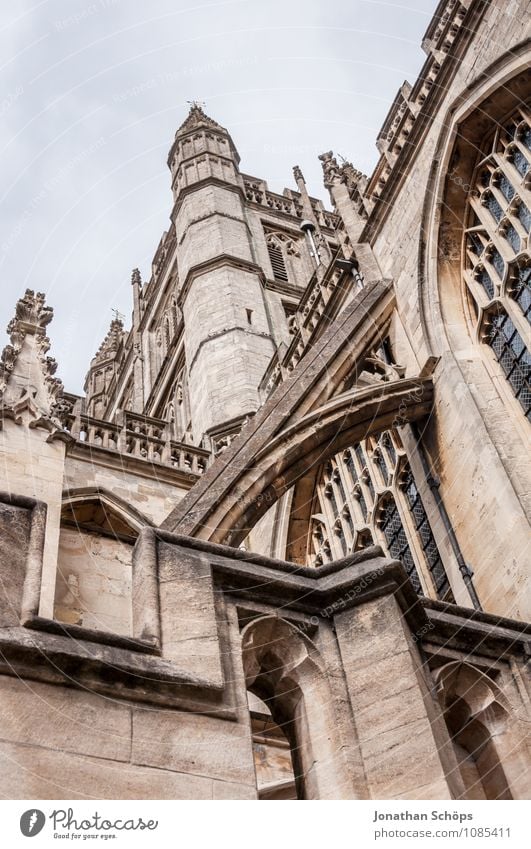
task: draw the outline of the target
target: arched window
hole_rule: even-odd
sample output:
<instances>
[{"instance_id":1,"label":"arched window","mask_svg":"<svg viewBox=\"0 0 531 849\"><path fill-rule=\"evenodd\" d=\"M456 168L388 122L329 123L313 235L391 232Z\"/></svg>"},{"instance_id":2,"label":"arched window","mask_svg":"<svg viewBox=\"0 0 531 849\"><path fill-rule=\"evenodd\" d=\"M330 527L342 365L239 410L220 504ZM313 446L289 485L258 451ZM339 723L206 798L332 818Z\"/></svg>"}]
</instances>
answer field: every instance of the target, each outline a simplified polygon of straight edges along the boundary
<instances>
[{"instance_id":1,"label":"arched window","mask_svg":"<svg viewBox=\"0 0 531 849\"><path fill-rule=\"evenodd\" d=\"M427 592L445 600L454 601L447 575L427 511L408 461L401 439L396 431L386 431L377 438L370 438L337 455L323 467L317 481L311 529L308 538L309 547L307 562L311 565L318 565L377 542L383 545L388 554L401 560L417 592Z\"/></svg>"},{"instance_id":2,"label":"arched window","mask_svg":"<svg viewBox=\"0 0 531 849\"><path fill-rule=\"evenodd\" d=\"M466 217L467 227L464 240L463 272L466 289L479 325L479 337L490 349L527 418L531 420L531 264L529 237L531 225L531 131L529 114L520 110L497 129L480 152L469 188Z\"/></svg>"}]
</instances>

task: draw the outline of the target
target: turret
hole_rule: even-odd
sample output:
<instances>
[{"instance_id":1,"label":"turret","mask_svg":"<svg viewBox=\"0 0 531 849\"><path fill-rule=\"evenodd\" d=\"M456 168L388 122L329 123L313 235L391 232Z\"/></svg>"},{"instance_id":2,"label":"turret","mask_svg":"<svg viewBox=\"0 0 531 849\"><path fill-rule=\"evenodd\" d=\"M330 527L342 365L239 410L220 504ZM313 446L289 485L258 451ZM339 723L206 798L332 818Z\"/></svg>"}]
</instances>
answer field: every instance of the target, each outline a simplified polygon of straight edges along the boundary
<instances>
[{"instance_id":1,"label":"turret","mask_svg":"<svg viewBox=\"0 0 531 849\"><path fill-rule=\"evenodd\" d=\"M274 350L270 332L262 284L262 273L255 260L246 213L243 180L239 171L239 155L227 130L208 117L200 106L194 103L187 118L177 132L168 160L171 172L175 204L172 216L176 232L179 287L178 302L182 310L186 329L185 340L193 431L196 439L219 432L225 423L237 421L256 411L260 402L257 388Z\"/></svg>"},{"instance_id":2,"label":"turret","mask_svg":"<svg viewBox=\"0 0 531 849\"><path fill-rule=\"evenodd\" d=\"M123 346L124 328L122 320L117 316L111 323L108 332L91 362L85 381L84 388L86 395L86 403L87 413L96 418L104 418L108 400L108 389L118 369Z\"/></svg>"}]
</instances>

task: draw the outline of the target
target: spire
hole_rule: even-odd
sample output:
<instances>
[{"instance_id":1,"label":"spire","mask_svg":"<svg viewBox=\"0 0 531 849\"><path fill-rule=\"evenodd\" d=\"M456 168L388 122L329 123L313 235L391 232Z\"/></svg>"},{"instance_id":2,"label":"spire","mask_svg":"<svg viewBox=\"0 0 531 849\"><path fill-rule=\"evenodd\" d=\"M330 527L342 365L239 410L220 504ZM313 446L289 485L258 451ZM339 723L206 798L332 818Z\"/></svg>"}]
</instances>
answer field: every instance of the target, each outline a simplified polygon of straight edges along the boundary
<instances>
[{"instance_id":1,"label":"spire","mask_svg":"<svg viewBox=\"0 0 531 849\"><path fill-rule=\"evenodd\" d=\"M15 315L7 327L11 344L5 346L0 357L0 406L2 417L13 419L16 424L27 424L31 427L44 427L52 433L63 429L57 417L63 402L63 384L55 375L57 364L54 358L46 355L51 345L46 333L46 328L53 318L53 308L44 305L45 295L28 289L23 297L17 302Z\"/></svg>"},{"instance_id":2,"label":"spire","mask_svg":"<svg viewBox=\"0 0 531 849\"><path fill-rule=\"evenodd\" d=\"M196 101L192 101L188 115L176 132L176 138L185 133L202 127L213 128L224 131L226 130L203 111L203 105Z\"/></svg>"},{"instance_id":3,"label":"spire","mask_svg":"<svg viewBox=\"0 0 531 849\"><path fill-rule=\"evenodd\" d=\"M94 361L103 361L114 357L118 351L124 332L124 325L119 313L116 311L116 317L111 321L109 329L94 358Z\"/></svg>"}]
</instances>

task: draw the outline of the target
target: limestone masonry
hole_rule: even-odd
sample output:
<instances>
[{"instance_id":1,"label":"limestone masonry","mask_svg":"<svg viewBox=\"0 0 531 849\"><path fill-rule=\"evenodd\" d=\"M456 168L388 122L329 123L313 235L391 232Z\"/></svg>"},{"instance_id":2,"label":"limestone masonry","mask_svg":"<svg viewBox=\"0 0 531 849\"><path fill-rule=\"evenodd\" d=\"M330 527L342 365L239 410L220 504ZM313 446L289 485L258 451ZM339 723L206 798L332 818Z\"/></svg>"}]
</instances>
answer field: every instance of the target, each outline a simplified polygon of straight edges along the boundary
<instances>
[{"instance_id":1,"label":"limestone masonry","mask_svg":"<svg viewBox=\"0 0 531 849\"><path fill-rule=\"evenodd\" d=\"M0 362L0 447L3 477L0 495L0 788L3 798L70 799L529 799L531 690L526 672L530 633L531 400L531 3L526 0L441 0L422 44L427 57L417 82L402 84L376 141L381 157L371 177L329 151L320 156L331 209L309 194L301 168L293 168L293 186L276 195L262 178L245 174L230 132L194 103L168 151L173 207L147 277L133 270L131 328L115 318L88 368L83 398L67 392L58 378L47 335L53 312L44 295L27 290L17 303Z\"/></svg>"}]
</instances>

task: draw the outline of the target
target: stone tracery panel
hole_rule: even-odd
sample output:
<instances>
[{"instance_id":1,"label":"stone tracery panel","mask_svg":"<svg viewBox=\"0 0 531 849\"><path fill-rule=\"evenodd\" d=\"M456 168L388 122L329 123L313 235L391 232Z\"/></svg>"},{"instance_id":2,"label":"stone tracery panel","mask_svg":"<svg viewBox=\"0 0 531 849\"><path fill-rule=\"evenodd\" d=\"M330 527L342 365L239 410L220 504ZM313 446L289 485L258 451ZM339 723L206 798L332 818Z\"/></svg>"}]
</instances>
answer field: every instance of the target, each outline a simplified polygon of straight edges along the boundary
<instances>
[{"instance_id":1,"label":"stone tracery panel","mask_svg":"<svg viewBox=\"0 0 531 849\"><path fill-rule=\"evenodd\" d=\"M526 417L531 420L531 274L529 233L531 228L531 118L529 112L518 109L511 118L498 127L479 154L469 189L466 216L467 222L463 246L463 276L467 294L477 321L477 335L491 349Z\"/></svg>"},{"instance_id":2,"label":"stone tracery panel","mask_svg":"<svg viewBox=\"0 0 531 849\"><path fill-rule=\"evenodd\" d=\"M317 566L348 554L373 543L381 544L390 555L401 560L416 590L429 595L435 595L446 600L452 600L451 590L426 509L407 459L400 436L396 430L382 432L378 437L370 437L338 454L322 468L316 487L312 521L308 541L307 564Z\"/></svg>"}]
</instances>

